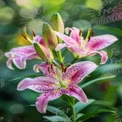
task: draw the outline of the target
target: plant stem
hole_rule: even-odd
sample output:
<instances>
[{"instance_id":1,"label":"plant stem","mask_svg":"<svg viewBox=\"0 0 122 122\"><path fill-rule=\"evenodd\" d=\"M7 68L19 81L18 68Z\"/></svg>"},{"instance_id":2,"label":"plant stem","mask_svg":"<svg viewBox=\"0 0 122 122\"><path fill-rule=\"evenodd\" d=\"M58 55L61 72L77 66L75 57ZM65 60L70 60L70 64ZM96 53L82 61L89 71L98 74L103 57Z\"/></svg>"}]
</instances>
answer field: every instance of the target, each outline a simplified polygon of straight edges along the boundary
<instances>
[{"instance_id":1,"label":"plant stem","mask_svg":"<svg viewBox=\"0 0 122 122\"><path fill-rule=\"evenodd\" d=\"M72 119L72 122L75 122L76 113L75 112L75 106L74 108L75 103L75 99L66 95L64 95L62 96L63 100L65 100L68 104L69 106L70 104L72 111L72 117L71 115Z\"/></svg>"},{"instance_id":2,"label":"plant stem","mask_svg":"<svg viewBox=\"0 0 122 122\"><path fill-rule=\"evenodd\" d=\"M59 59L60 62L63 63L63 60L62 56L61 51L57 51L57 55Z\"/></svg>"},{"instance_id":3,"label":"plant stem","mask_svg":"<svg viewBox=\"0 0 122 122\"><path fill-rule=\"evenodd\" d=\"M73 122L75 122L75 111L74 106L72 106L72 110L73 118Z\"/></svg>"}]
</instances>

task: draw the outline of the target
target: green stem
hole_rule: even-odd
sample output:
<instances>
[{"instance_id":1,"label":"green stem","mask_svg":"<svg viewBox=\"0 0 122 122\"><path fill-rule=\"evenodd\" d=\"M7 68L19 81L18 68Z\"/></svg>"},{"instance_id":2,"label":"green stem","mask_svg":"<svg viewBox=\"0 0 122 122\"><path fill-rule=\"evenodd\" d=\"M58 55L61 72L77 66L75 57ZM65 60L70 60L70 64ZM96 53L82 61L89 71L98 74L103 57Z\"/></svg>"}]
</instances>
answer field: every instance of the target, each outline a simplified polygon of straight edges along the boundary
<instances>
[{"instance_id":1,"label":"green stem","mask_svg":"<svg viewBox=\"0 0 122 122\"><path fill-rule=\"evenodd\" d=\"M73 104L72 108L73 120L73 122L75 122L75 115L76 117L75 113L75 109Z\"/></svg>"},{"instance_id":2,"label":"green stem","mask_svg":"<svg viewBox=\"0 0 122 122\"><path fill-rule=\"evenodd\" d=\"M63 63L63 58L61 52L62 51L57 51L57 56L60 62Z\"/></svg>"},{"instance_id":3,"label":"green stem","mask_svg":"<svg viewBox=\"0 0 122 122\"><path fill-rule=\"evenodd\" d=\"M75 103L75 99L66 95L64 95L62 96L63 100L64 100L71 106L72 112L72 117L71 115L72 119L72 122L75 122L76 113L75 112L75 106L74 108Z\"/></svg>"},{"instance_id":4,"label":"green stem","mask_svg":"<svg viewBox=\"0 0 122 122\"><path fill-rule=\"evenodd\" d=\"M69 96L64 95L63 94L62 99L66 101L68 105L73 106L72 101Z\"/></svg>"}]
</instances>

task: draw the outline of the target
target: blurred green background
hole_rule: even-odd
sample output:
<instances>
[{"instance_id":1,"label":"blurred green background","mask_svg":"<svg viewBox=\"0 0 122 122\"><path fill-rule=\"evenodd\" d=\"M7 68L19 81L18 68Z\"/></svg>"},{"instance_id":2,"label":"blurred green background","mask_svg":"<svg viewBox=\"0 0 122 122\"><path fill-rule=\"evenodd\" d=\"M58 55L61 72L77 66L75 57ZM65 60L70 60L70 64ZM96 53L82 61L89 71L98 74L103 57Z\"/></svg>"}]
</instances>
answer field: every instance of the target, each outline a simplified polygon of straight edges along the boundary
<instances>
[{"instance_id":1,"label":"blurred green background","mask_svg":"<svg viewBox=\"0 0 122 122\"><path fill-rule=\"evenodd\" d=\"M122 5L120 0L58 0L0 0L0 122L41 122L45 121L42 114L37 111L35 107L31 106L30 105L35 103L36 99L39 94L32 91L28 90L22 92L18 92L16 89L17 84L24 78L31 75L36 75L32 69L35 63L41 63L37 60L29 61L27 65L27 68L23 70L18 70L16 67L13 71L8 69L6 66L6 60L4 53L17 46L27 45L26 40L20 35L23 31L23 27L27 27L29 34L33 30L37 34L41 35L41 29L44 22L50 22L51 15L56 12L60 13L64 21L66 27L77 27L83 31L84 37L88 28L92 28L95 34L96 35L107 34L111 34L115 35L118 39L118 41L106 49L105 49L108 53L109 59L105 65L101 66L94 72L88 77L83 80L83 83L98 78L105 76L116 75L116 78L109 80L104 80L93 84L85 88L84 90L89 98L97 100L95 102L83 110L84 112L91 111L96 111L102 106L112 109L116 110L116 115L108 113L100 114L93 118L86 120L86 122L118 122L122 121L122 59L122 13ZM61 108L63 110L67 107L60 98L59 99L49 103L50 105L54 105ZM100 56L97 55L92 57L87 58L87 60L91 60L97 62L100 60ZM71 62L72 59L67 52L67 59L65 59L65 63ZM107 17L113 15L118 17L106 19ZM51 115L48 111L46 115ZM121 13L120 15L117 14Z\"/></svg>"}]
</instances>

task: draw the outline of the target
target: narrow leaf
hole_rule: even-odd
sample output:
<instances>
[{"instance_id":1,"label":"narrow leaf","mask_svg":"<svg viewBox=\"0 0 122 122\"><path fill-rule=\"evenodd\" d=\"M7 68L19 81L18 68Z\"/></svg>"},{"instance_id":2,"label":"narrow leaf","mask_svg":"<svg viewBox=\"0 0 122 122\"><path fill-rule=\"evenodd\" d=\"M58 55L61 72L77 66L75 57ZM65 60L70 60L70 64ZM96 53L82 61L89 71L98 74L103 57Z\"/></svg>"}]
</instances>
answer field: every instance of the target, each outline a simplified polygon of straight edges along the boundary
<instances>
[{"instance_id":1,"label":"narrow leaf","mask_svg":"<svg viewBox=\"0 0 122 122\"><path fill-rule=\"evenodd\" d=\"M65 111L63 111L58 108L51 106L48 105L47 110L52 113L58 116L62 116L68 120L70 120L68 116L63 112Z\"/></svg>"},{"instance_id":2,"label":"narrow leaf","mask_svg":"<svg viewBox=\"0 0 122 122\"><path fill-rule=\"evenodd\" d=\"M83 84L82 86L81 84L81 88L84 88L98 81L107 80L108 79L112 79L116 77L117 76L113 75L111 76L100 78L99 78L89 81L88 82Z\"/></svg>"},{"instance_id":3,"label":"narrow leaf","mask_svg":"<svg viewBox=\"0 0 122 122\"><path fill-rule=\"evenodd\" d=\"M106 109L98 109L100 110L93 111L85 114L78 119L79 120L85 121L86 120L97 115L101 113L107 113L105 112L110 113L116 114L115 113L115 111Z\"/></svg>"},{"instance_id":4,"label":"narrow leaf","mask_svg":"<svg viewBox=\"0 0 122 122\"><path fill-rule=\"evenodd\" d=\"M71 122L71 120L67 120L67 119L61 116L43 116L44 118L52 122Z\"/></svg>"},{"instance_id":5,"label":"narrow leaf","mask_svg":"<svg viewBox=\"0 0 122 122\"><path fill-rule=\"evenodd\" d=\"M75 107L75 112L78 113L86 107L94 102L96 100L90 99L89 99L87 103L85 103L77 102L74 107Z\"/></svg>"}]
</instances>

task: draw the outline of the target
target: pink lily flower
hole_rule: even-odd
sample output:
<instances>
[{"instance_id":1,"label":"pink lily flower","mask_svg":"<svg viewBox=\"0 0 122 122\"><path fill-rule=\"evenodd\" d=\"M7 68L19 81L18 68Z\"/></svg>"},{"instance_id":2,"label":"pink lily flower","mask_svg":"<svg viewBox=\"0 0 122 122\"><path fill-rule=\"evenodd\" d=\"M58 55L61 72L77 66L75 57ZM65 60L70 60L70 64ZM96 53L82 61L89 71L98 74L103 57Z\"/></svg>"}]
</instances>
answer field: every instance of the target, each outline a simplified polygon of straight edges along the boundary
<instances>
[{"instance_id":1,"label":"pink lily flower","mask_svg":"<svg viewBox=\"0 0 122 122\"><path fill-rule=\"evenodd\" d=\"M24 69L26 66L26 60L29 60L36 59L40 58L37 53L36 50L35 50L33 45L29 45L30 46L23 46L15 48L14 47L11 51L10 49L10 52L5 53L5 55L8 59L7 64L8 68L13 69L12 65L12 61L14 63L16 67L20 69ZM48 59L51 59L49 58L53 55L51 55L49 49L46 45L43 38L40 36L35 36L33 40L31 40L31 42L32 44L35 43L39 43L41 47Z\"/></svg>"},{"instance_id":2,"label":"pink lily flower","mask_svg":"<svg viewBox=\"0 0 122 122\"><path fill-rule=\"evenodd\" d=\"M14 63L16 67L20 69L24 69L26 66L26 60L32 60L33 58L37 58L38 56L33 46L31 45L29 46L23 46L16 48L12 48L14 49L10 50L10 52L5 53L5 55L8 59L7 64L8 68L13 69L12 65L12 61Z\"/></svg>"},{"instance_id":3,"label":"pink lily flower","mask_svg":"<svg viewBox=\"0 0 122 122\"><path fill-rule=\"evenodd\" d=\"M27 89L30 89L37 92L41 92L42 94L37 98L36 105L37 110L42 113L46 113L46 110L48 102L58 98L64 94L75 97L78 100L85 103L88 101L86 96L82 89L77 85L80 81L84 79L87 75L94 71L97 67L98 66L94 63L89 61L86 61L82 62L76 63L67 68L65 72L61 72L63 71L58 68L60 67L53 66L49 64L45 63L40 64L35 66L35 70L37 70L37 68L40 68L45 76L43 76L35 78L26 78L19 83L17 89L20 91Z\"/></svg>"},{"instance_id":4,"label":"pink lily flower","mask_svg":"<svg viewBox=\"0 0 122 122\"><path fill-rule=\"evenodd\" d=\"M66 32L67 32L71 31L70 36L68 36L66 35L55 31L56 35L64 41L66 43L60 44L58 44L57 48L56 46L56 51L57 51L65 47L66 47L71 51L75 54L74 55L79 57L80 58L97 54L98 52L101 56L101 64L104 64L107 60L108 57L106 52L104 51L99 51L107 47L116 41L117 41L117 38L115 36L107 34L105 35L96 36L92 37L89 37L90 33L90 31L92 30L88 29L88 33L85 39L83 39L81 30L78 29L74 27L72 28L66 28Z\"/></svg>"}]
</instances>

